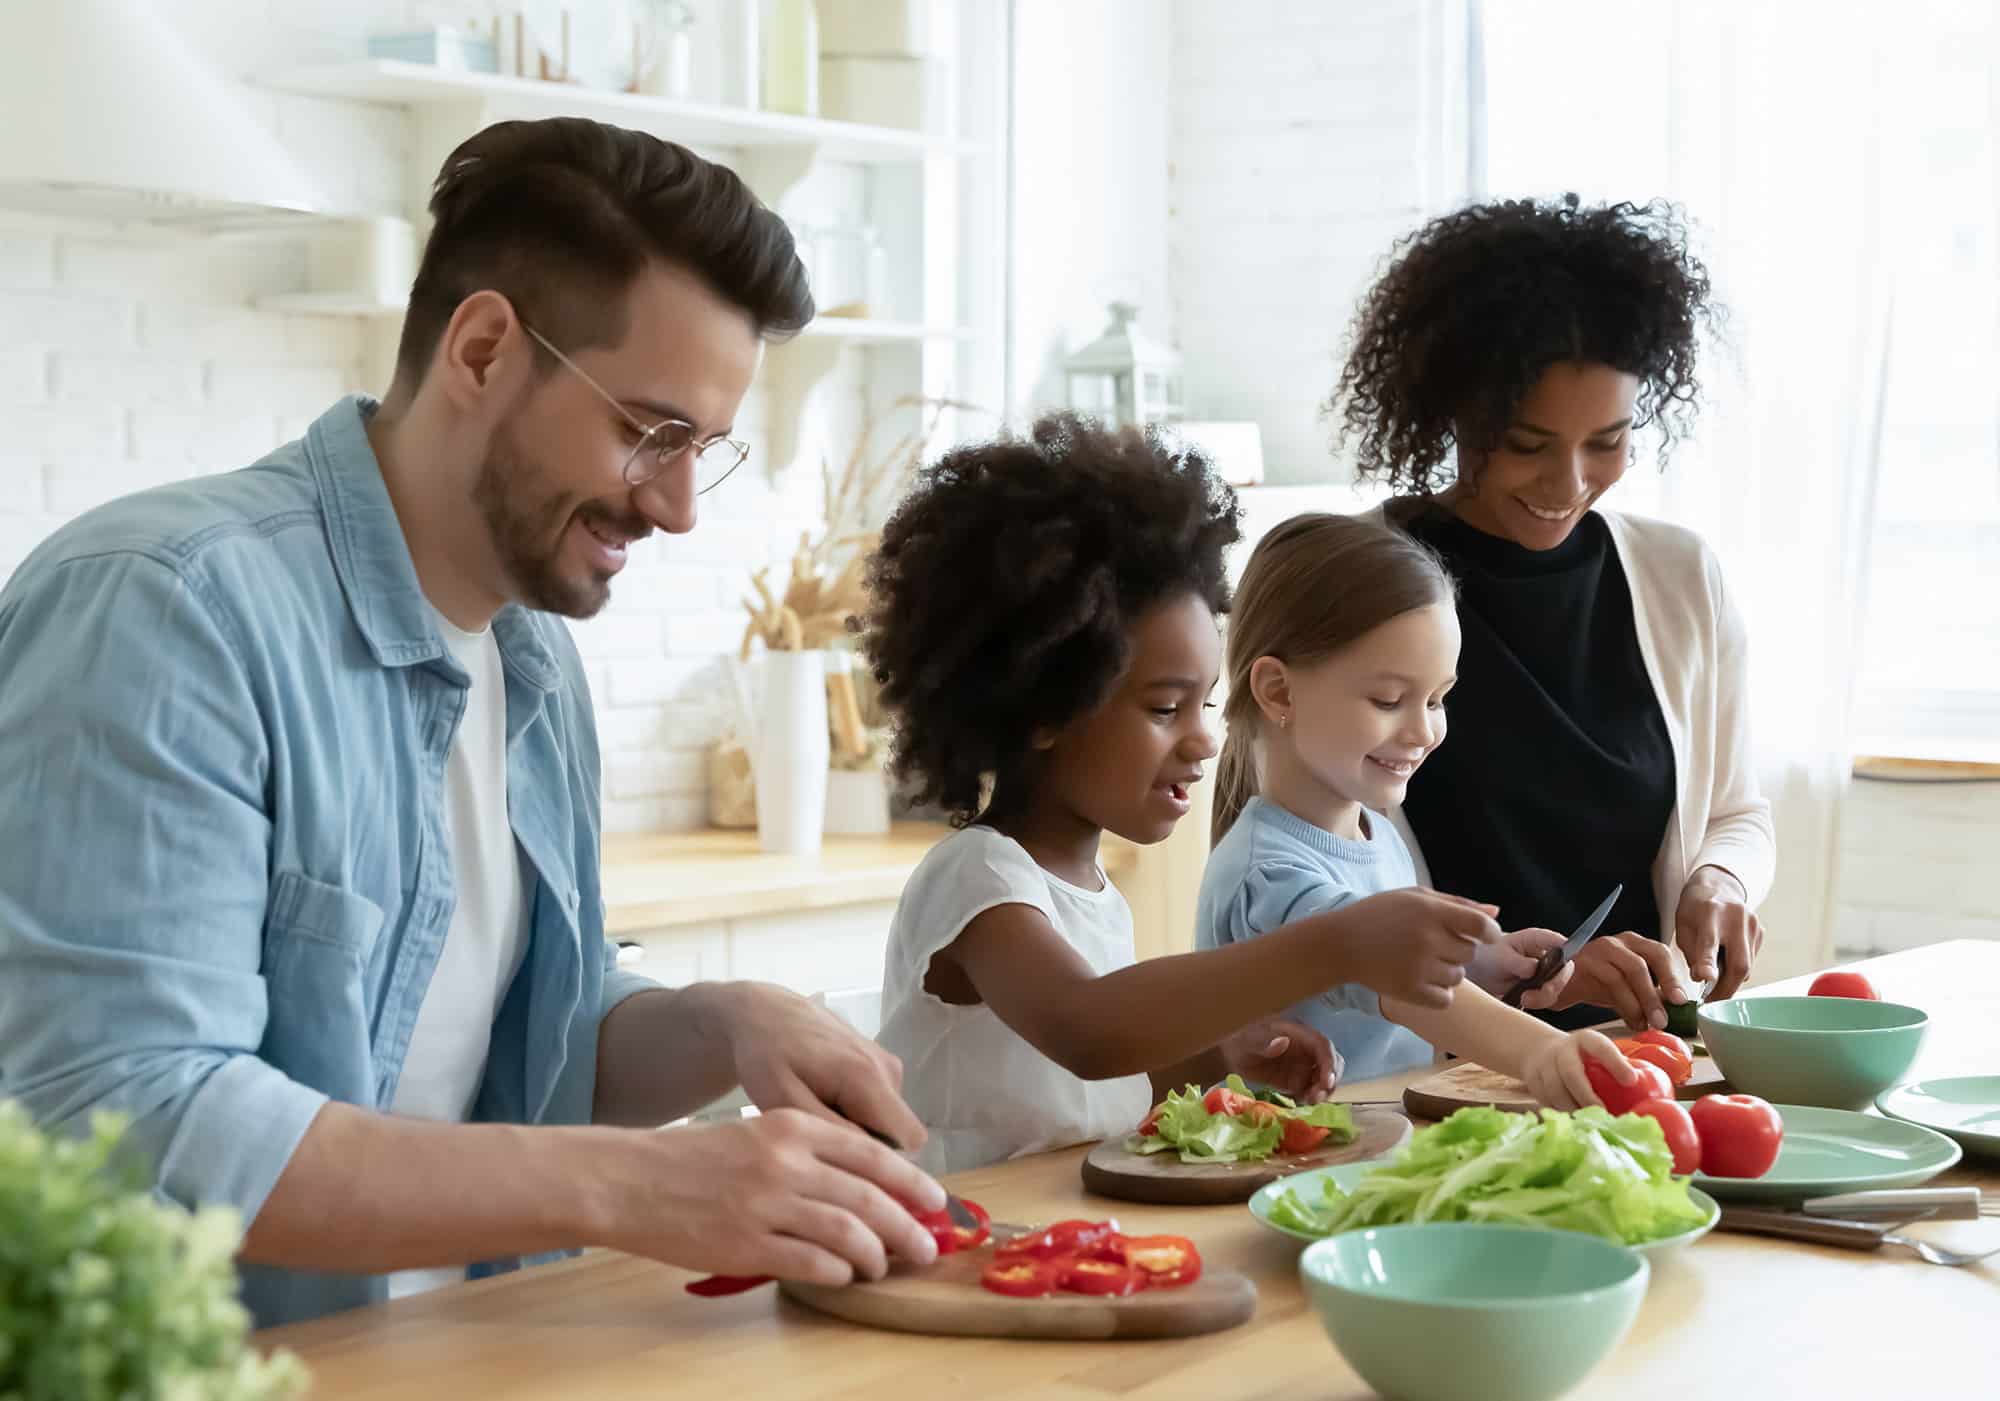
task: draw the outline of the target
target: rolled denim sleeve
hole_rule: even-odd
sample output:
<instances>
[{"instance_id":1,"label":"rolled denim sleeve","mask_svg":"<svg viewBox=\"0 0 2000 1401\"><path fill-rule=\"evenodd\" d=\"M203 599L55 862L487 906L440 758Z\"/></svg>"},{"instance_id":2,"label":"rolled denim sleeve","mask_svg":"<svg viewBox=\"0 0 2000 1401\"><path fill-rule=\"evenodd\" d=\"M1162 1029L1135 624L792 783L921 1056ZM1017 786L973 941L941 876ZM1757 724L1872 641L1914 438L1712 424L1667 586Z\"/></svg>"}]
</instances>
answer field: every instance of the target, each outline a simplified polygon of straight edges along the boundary
<instances>
[{"instance_id":1,"label":"rolled denim sleeve","mask_svg":"<svg viewBox=\"0 0 2000 1401\"><path fill-rule=\"evenodd\" d=\"M325 1099L258 1058L268 1013L262 959L269 876L273 771L249 650L213 597L170 556L124 551L55 561L30 560L0 600L0 765L10 796L0 807L0 1093L18 1099L41 1125L78 1132L98 1110L131 1116L127 1142L151 1168L156 1193L179 1204L225 1203L254 1218Z\"/></svg>"}]
</instances>

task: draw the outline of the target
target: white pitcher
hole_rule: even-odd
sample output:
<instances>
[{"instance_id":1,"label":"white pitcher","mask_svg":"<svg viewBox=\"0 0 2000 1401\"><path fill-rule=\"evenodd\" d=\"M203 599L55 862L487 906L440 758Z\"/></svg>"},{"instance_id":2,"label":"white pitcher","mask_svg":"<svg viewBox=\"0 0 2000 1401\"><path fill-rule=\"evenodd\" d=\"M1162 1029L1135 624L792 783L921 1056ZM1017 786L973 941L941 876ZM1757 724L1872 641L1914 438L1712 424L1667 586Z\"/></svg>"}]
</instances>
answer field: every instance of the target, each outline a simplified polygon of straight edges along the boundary
<instances>
[{"instance_id":1,"label":"white pitcher","mask_svg":"<svg viewBox=\"0 0 2000 1401\"><path fill-rule=\"evenodd\" d=\"M761 849L771 853L809 854L820 850L823 836L830 752L824 674L824 655L820 650L796 651L766 652L755 770L756 806Z\"/></svg>"}]
</instances>

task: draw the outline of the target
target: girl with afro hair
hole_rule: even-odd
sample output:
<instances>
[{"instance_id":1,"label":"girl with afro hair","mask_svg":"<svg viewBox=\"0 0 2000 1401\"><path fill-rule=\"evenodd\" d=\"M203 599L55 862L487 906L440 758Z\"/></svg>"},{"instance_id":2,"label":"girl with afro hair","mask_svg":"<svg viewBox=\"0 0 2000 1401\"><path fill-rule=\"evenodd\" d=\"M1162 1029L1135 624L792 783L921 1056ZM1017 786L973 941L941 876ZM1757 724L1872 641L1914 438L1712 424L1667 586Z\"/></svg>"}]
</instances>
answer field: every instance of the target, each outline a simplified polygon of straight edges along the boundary
<instances>
[{"instance_id":1,"label":"girl with afro hair","mask_svg":"<svg viewBox=\"0 0 2000 1401\"><path fill-rule=\"evenodd\" d=\"M956 449L926 470L890 519L872 566L864 648L898 729L892 764L924 800L944 806L957 829L928 854L905 888L889 933L880 1043L904 1062L904 1095L931 1132L921 1163L942 1172L1132 1131L1164 1092L1236 1072L1311 1102L1327 1097L1339 1066L1323 1035L1274 1015L1304 995L1347 982L1433 1007L1446 1004L1476 948L1499 937L1488 908L1418 888L1378 895L1238 946L1136 962L1130 911L1097 862L1101 833L1158 843L1189 810L1188 790L1219 750L1205 717L1221 660L1217 619L1229 606L1223 553L1238 537L1237 504L1204 458L1158 438L1058 414L1035 423L1029 434Z\"/></svg>"},{"instance_id":2,"label":"girl with afro hair","mask_svg":"<svg viewBox=\"0 0 2000 1401\"><path fill-rule=\"evenodd\" d=\"M1411 779L1400 813L1424 877L1440 888L1495 902L1510 926L1573 927L1616 884L1625 891L1601 934L1578 957L1568 996L1586 1003L1558 1019L1571 1026L1614 1010L1633 1026L1665 1026L1666 1004L1732 994L1748 973L1764 936L1753 911L1774 878L1775 848L1769 809L1755 782L1749 730L1744 631L1712 552L1687 529L1598 507L1627 471L1639 432L1654 430L1661 458L1689 432L1699 400L1697 349L1720 317L1678 211L1665 203L1588 205L1572 197L1477 204L1428 223L1402 242L1355 316L1350 352L1330 405L1343 438L1357 447L1360 473L1402 489L1383 517L1438 553L1457 581L1462 653L1448 708L1452 738Z\"/></svg>"}]
</instances>

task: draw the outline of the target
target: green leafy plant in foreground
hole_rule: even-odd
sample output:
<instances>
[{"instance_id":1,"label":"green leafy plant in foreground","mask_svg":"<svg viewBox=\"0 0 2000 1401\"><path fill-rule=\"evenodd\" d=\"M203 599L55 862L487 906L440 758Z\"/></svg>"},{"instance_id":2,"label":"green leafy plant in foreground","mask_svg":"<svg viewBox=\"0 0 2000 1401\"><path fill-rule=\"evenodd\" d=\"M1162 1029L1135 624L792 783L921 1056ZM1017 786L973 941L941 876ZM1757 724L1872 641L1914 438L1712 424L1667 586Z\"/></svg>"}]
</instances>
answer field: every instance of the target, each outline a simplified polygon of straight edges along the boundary
<instances>
[{"instance_id":1,"label":"green leafy plant in foreground","mask_svg":"<svg viewBox=\"0 0 2000 1401\"><path fill-rule=\"evenodd\" d=\"M227 1207L205 1207L191 1213L156 1198L114 1160L124 1121L115 1115L96 1115L88 1140L43 1134L17 1103L0 1100L0 1401L276 1401L303 1393L307 1378L302 1364L288 1352L264 1357L245 1345L251 1319L239 1300L232 1259L241 1238L237 1214Z\"/></svg>"}]
</instances>

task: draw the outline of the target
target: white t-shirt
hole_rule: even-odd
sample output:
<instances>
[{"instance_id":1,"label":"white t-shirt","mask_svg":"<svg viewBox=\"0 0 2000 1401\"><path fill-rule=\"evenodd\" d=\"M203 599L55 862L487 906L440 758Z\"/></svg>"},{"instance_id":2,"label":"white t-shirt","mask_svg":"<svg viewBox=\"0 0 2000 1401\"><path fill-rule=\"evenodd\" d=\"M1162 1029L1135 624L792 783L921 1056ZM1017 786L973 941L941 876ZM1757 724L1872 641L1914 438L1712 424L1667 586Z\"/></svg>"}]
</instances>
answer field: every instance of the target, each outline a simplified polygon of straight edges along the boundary
<instances>
[{"instance_id":1,"label":"white t-shirt","mask_svg":"<svg viewBox=\"0 0 2000 1401\"><path fill-rule=\"evenodd\" d=\"M445 765L445 814L456 900L446 939L420 1007L390 1111L398 1115L459 1123L468 1117L483 1079L495 1015L523 959L527 942L526 873L508 818L505 685L501 657L490 629L476 634L462 631L434 612L434 622L456 661L471 677L471 689ZM455 1266L397 1272L389 1280L391 1298L463 1280L464 1268Z\"/></svg>"},{"instance_id":2,"label":"white t-shirt","mask_svg":"<svg viewBox=\"0 0 2000 1401\"><path fill-rule=\"evenodd\" d=\"M904 1061L904 1097L931 1134L918 1162L933 1173L965 1170L1005 1159L1130 1132L1149 1110L1153 1098L1147 1075L1087 1082L1057 1065L1001 1021L988 1006L952 1006L923 989L933 955L953 942L974 917L996 905L1019 904L1037 908L1100 976L1130 965L1136 958L1130 909L1100 869L1102 888L1093 892L1065 882L1041 868L1017 842L985 826L972 826L943 839L922 861L903 891L891 926L886 957L879 1043Z\"/></svg>"}]
</instances>

